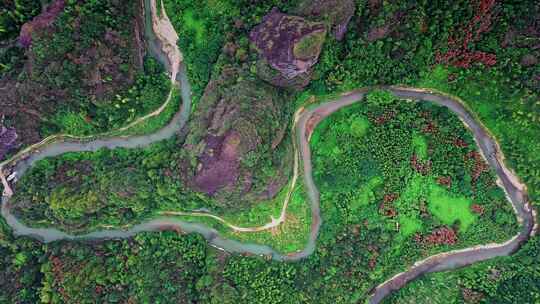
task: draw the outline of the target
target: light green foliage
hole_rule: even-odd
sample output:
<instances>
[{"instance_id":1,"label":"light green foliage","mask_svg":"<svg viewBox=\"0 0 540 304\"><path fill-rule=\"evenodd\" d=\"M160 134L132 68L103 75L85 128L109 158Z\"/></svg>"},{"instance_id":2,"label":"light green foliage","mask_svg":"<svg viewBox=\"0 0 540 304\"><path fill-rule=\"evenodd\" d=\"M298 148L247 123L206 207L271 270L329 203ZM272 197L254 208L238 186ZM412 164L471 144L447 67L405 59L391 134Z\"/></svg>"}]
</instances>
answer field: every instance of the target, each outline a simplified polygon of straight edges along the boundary
<instances>
[{"instance_id":1,"label":"light green foliage","mask_svg":"<svg viewBox=\"0 0 540 304\"><path fill-rule=\"evenodd\" d=\"M205 44L206 38L205 36L207 32L206 31L205 24L200 20L195 19L193 12L193 10L187 10L184 12L183 19L184 23L187 29L190 30L195 31L195 43L200 44Z\"/></svg>"},{"instance_id":2,"label":"light green foliage","mask_svg":"<svg viewBox=\"0 0 540 304\"><path fill-rule=\"evenodd\" d=\"M296 58L304 59L308 59L316 57L320 52L326 36L326 31L317 31L305 36L299 41L294 45L293 51Z\"/></svg>"},{"instance_id":3,"label":"light green foliage","mask_svg":"<svg viewBox=\"0 0 540 304\"><path fill-rule=\"evenodd\" d=\"M409 217L405 215L399 217L400 228L400 232L403 236L408 237L421 230L422 226L422 221L416 217Z\"/></svg>"},{"instance_id":4,"label":"light green foliage","mask_svg":"<svg viewBox=\"0 0 540 304\"><path fill-rule=\"evenodd\" d=\"M60 110L52 119L57 128L52 130L45 128L45 133L54 133L58 132L73 135L87 135L120 128L140 117L156 109L164 103L171 87L170 80L164 72L163 68L153 58L146 58L145 71L138 74L136 78L135 84L128 89L115 95L111 100L93 103L96 108L86 109L88 108L81 109L78 113L71 109ZM172 116L169 109L169 117Z\"/></svg>"},{"instance_id":5,"label":"light green foliage","mask_svg":"<svg viewBox=\"0 0 540 304\"><path fill-rule=\"evenodd\" d=\"M407 237L421 230L423 223L420 218L417 208L409 208L412 206L416 205L427 198L429 192L431 181L427 178L416 173L409 181L400 197L395 203L399 214L398 217L398 221L400 225L400 232L403 236Z\"/></svg>"},{"instance_id":6,"label":"light green foliage","mask_svg":"<svg viewBox=\"0 0 540 304\"><path fill-rule=\"evenodd\" d=\"M398 210L406 210L405 214L397 216L403 229L402 233L406 236L411 235L413 232L420 231L421 226L418 210L407 208L412 204L416 204L421 201L426 202L429 210L434 216L444 224L451 226L459 222L459 232L466 232L469 226L475 222L476 218L472 213L470 208L471 200L463 196L449 193L446 189L436 184L432 177L416 174L408 183L403 193L395 204Z\"/></svg>"},{"instance_id":7,"label":"light green foliage","mask_svg":"<svg viewBox=\"0 0 540 304\"><path fill-rule=\"evenodd\" d=\"M205 87L210 79L214 64L216 63L224 43L224 25L230 26L233 17L238 16L237 10L225 10L217 9L223 5L213 6L209 6L209 1L189 1L167 0L164 3L167 14L179 36L178 44L186 62L187 70L190 81L194 94L193 98L195 105L202 95ZM231 1L213 1L217 4L229 3Z\"/></svg>"},{"instance_id":8,"label":"light green foliage","mask_svg":"<svg viewBox=\"0 0 540 304\"><path fill-rule=\"evenodd\" d=\"M82 218L87 213L93 213L103 207L96 193L90 189L87 193L75 194L67 193L66 189L60 189L56 190L51 194L50 203L51 210L55 215L55 217L63 219L68 219L72 218L76 220Z\"/></svg>"},{"instance_id":9,"label":"light green foliage","mask_svg":"<svg viewBox=\"0 0 540 304\"><path fill-rule=\"evenodd\" d=\"M435 88L447 92L449 89L448 82L448 78L450 71L444 66L440 65L436 65L433 69L422 73L419 81L417 86L424 88Z\"/></svg>"},{"instance_id":10,"label":"light green foliage","mask_svg":"<svg viewBox=\"0 0 540 304\"><path fill-rule=\"evenodd\" d=\"M422 160L426 160L428 156L428 150L427 143L425 139L421 134L415 133L412 138L412 143L414 150L415 154Z\"/></svg>"},{"instance_id":11,"label":"light green foliage","mask_svg":"<svg viewBox=\"0 0 540 304\"><path fill-rule=\"evenodd\" d=\"M353 115L350 119L351 134L355 137L359 139L365 135L368 130L370 125L369 121L365 116L357 115Z\"/></svg>"},{"instance_id":12,"label":"light green foliage","mask_svg":"<svg viewBox=\"0 0 540 304\"><path fill-rule=\"evenodd\" d=\"M429 201L428 206L430 211L446 225L452 225L459 222L460 231L465 232L471 224L475 221L475 217L472 213L470 206L471 204L471 200L464 197L456 197L451 195L444 189L438 185L432 184L430 186Z\"/></svg>"},{"instance_id":13,"label":"light green foliage","mask_svg":"<svg viewBox=\"0 0 540 304\"><path fill-rule=\"evenodd\" d=\"M52 118L56 125L60 126L60 133L68 134L73 135L80 135L91 134L96 132L96 127L88 122L86 119L87 115L85 112L75 113L72 111L68 110L59 112Z\"/></svg>"},{"instance_id":14,"label":"light green foliage","mask_svg":"<svg viewBox=\"0 0 540 304\"><path fill-rule=\"evenodd\" d=\"M377 187L383 185L383 179L379 176L375 176L370 179L366 184L361 186L357 193L357 197L351 201L351 205L350 207L352 212L356 212L360 213L362 212L361 207L376 203L376 198L375 191Z\"/></svg>"},{"instance_id":15,"label":"light green foliage","mask_svg":"<svg viewBox=\"0 0 540 304\"><path fill-rule=\"evenodd\" d=\"M137 135L150 134L160 129L169 123L175 114L179 111L181 106L180 88L173 88L171 99L166 107L159 115L151 117L144 121L124 131L118 132L112 132L112 134L117 135Z\"/></svg>"},{"instance_id":16,"label":"light green foliage","mask_svg":"<svg viewBox=\"0 0 540 304\"><path fill-rule=\"evenodd\" d=\"M376 105L383 105L388 104L393 102L397 98L389 91L376 89L370 92L366 95L366 98L367 102Z\"/></svg>"},{"instance_id":17,"label":"light green foliage","mask_svg":"<svg viewBox=\"0 0 540 304\"><path fill-rule=\"evenodd\" d=\"M250 233L235 233L226 228L221 227L225 236L234 239L246 242L251 242L268 245L283 254L292 253L301 250L305 247L311 228L311 214L310 203L306 194L301 185L297 185L293 191L287 210L285 222L273 229L265 231ZM284 195L279 195L270 202L264 202L258 205L248 212L242 212L238 214L228 215L227 219L232 222L242 225L250 226L261 225L270 222L270 215L277 219L280 215L284 197ZM273 209L273 213L265 210L267 205ZM260 219L254 222L253 219ZM194 217L193 221L198 221ZM284 190L288 190L287 186Z\"/></svg>"}]
</instances>

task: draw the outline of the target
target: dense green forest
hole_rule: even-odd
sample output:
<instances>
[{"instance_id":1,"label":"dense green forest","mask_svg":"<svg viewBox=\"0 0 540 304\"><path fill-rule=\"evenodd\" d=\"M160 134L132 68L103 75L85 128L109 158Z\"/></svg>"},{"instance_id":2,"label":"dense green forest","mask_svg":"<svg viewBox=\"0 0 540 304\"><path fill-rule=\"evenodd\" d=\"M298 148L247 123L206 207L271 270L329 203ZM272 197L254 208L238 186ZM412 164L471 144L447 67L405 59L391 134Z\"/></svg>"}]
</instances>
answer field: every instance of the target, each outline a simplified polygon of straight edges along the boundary
<instances>
[{"instance_id":1,"label":"dense green forest","mask_svg":"<svg viewBox=\"0 0 540 304\"><path fill-rule=\"evenodd\" d=\"M535 152L538 142L526 140L540 133L540 111L537 94L540 87L538 57L538 32L535 27L539 6L530 1L519 1L515 3L504 3L491 0L465 1L405 1L389 2L356 0L355 14L351 21L344 41L338 41L332 37L327 38L311 84L307 91L317 94L331 93L374 84L404 84L430 87L459 96L467 103L503 144L503 148L511 164L526 181L535 200L539 182L540 160ZM200 96L213 70L220 70L219 56L222 46L234 46L235 59L249 58L250 52L247 39L238 39L253 27L270 8L275 6L286 12L294 12L300 1L261 1L254 7L242 1L213 1L218 9L209 9L205 2L166 0L166 7L181 38L179 45L184 52L195 94ZM345 6L347 1L333 1L335 7Z\"/></svg>"},{"instance_id":2,"label":"dense green forest","mask_svg":"<svg viewBox=\"0 0 540 304\"><path fill-rule=\"evenodd\" d=\"M329 229L339 229L341 225L356 225L364 222L368 227L385 227L384 232L397 231L388 244L404 241L424 250L423 246L483 243L506 240L516 233L517 224L511 207L506 200L504 193L495 183L494 175L480 155L471 136L457 118L446 109L429 103L412 103L398 100L384 91L374 91L367 96L366 103L357 104L341 110L323 121L314 132L311 141L315 182L319 187L325 223ZM415 254L409 253L397 255L410 257Z\"/></svg>"},{"instance_id":3,"label":"dense green forest","mask_svg":"<svg viewBox=\"0 0 540 304\"><path fill-rule=\"evenodd\" d=\"M212 74L219 74L226 60L246 65L254 59L255 53L250 47L248 36L249 31L274 7L278 7L283 11L289 11L296 6L297 0L289 1L283 0L260 1L254 5L251 0L229 1L200 1L188 0L184 1L170 0L164 0L164 4L167 12L179 36L178 44L183 53L193 92L193 100L195 105L203 93ZM219 56L223 53L229 55L224 58Z\"/></svg>"},{"instance_id":4,"label":"dense green forest","mask_svg":"<svg viewBox=\"0 0 540 304\"><path fill-rule=\"evenodd\" d=\"M403 84L433 88L461 97L488 127L500 141L510 164L527 183L533 201L538 201L540 159L536 151L540 148L538 142L529 140L540 135L540 105L538 101L540 66L538 62L539 51L535 46L538 42L537 18L540 9L538 5L530 1L521 1L514 3L481 0L475 1L399 1L394 3L373 1L378 5L373 5L357 0L357 20L351 23L345 42L328 41L316 71L320 78L311 85L313 92L329 92L377 84ZM375 35L382 32L386 35Z\"/></svg>"},{"instance_id":5,"label":"dense green forest","mask_svg":"<svg viewBox=\"0 0 540 304\"><path fill-rule=\"evenodd\" d=\"M93 1L51 1L44 9L39 1L18 1L7 1L0 14L0 32L2 39L0 46L0 84L3 89L0 99L0 111L3 126L14 128L18 134L16 148L35 143L46 136L59 133L75 135L89 135L117 129L160 106L165 100L170 88L170 81L160 64L146 55L141 7L125 2L101 0Z\"/></svg>"},{"instance_id":6,"label":"dense green forest","mask_svg":"<svg viewBox=\"0 0 540 304\"><path fill-rule=\"evenodd\" d=\"M294 266L279 265L275 271L297 271L303 274L304 287L296 287L293 295L283 295L279 292L267 299L265 285L252 296L261 301L282 297L287 304L301 301L299 297L320 288L321 280L329 280L340 289L331 288L319 290L317 298L330 300L338 297L347 303L365 297L372 286L420 259L439 252L485 243L505 241L518 231L515 216L502 191L495 183L494 176L479 154L472 138L458 119L446 109L426 103L413 103L399 100L384 91L374 91L367 96L365 102L344 109L326 119L314 132L311 143L314 157L314 178L320 189L323 224L315 257ZM139 221L159 210L183 207L189 210L203 207L220 210L212 199L187 190L170 166L175 144L173 139L142 150L102 150L97 153L73 153L39 162L20 182L15 200L15 214L31 225L55 226L69 231L80 232L104 225L118 226ZM314 273L318 267L331 267L332 271L319 278ZM239 273L233 279L244 283L250 267ZM263 243L269 240L262 234L248 240ZM252 293L234 284L244 296ZM351 263L341 263L345 252ZM259 264L242 258L240 263ZM277 247L291 250L299 247ZM225 234L232 238L239 238L234 234ZM322 259L322 265L312 261ZM351 275L340 276L344 271ZM227 229L215 227L226 233ZM289 277L290 284L296 281Z\"/></svg>"},{"instance_id":7,"label":"dense green forest","mask_svg":"<svg viewBox=\"0 0 540 304\"><path fill-rule=\"evenodd\" d=\"M40 13L41 8L41 4L39 1L27 0L22 0L20 1L5 1L0 8L0 77L3 77L7 73L21 65L21 63L24 57L22 52L15 45L15 40L18 36L22 25L30 20L35 16Z\"/></svg>"},{"instance_id":8,"label":"dense green forest","mask_svg":"<svg viewBox=\"0 0 540 304\"><path fill-rule=\"evenodd\" d=\"M540 252L540 241L538 236L530 240L519 252L512 256L500 258L470 266L460 270L431 274L411 283L401 290L387 299L384 303L491 303L537 303L540 299L540 269L537 262Z\"/></svg>"},{"instance_id":9,"label":"dense green forest","mask_svg":"<svg viewBox=\"0 0 540 304\"><path fill-rule=\"evenodd\" d=\"M459 97L499 141L509 165L526 184L531 202L539 207L540 192L540 82L539 5L533 1L460 0L456 1L300 0L290 1L164 0L166 11L178 32L196 106L187 128L178 136L142 149L101 150L94 153L71 153L38 162L15 186L14 213L32 226L52 226L75 233L139 222L166 210L192 210L204 207L238 224L259 225L275 215L287 190L292 164L291 121L295 108L356 88L382 84L400 84L434 89ZM123 240L42 243L31 238L14 236L4 221L0 220L0 303L356 303L364 301L374 287L421 258L452 249L510 239L518 229L516 218L502 190L495 183L495 176L482 159L469 132L449 110L425 103L403 101L376 89L361 103L343 109L323 121L314 131L311 140L315 182L321 193L322 226L314 254L295 263L278 262L262 257L231 254L211 248L200 235L171 231L145 233ZM13 112L3 112L17 100L0 95L1 124L16 128L25 144L57 132L88 134L114 129L160 105L171 86L162 68L150 57L139 57L132 34L139 12L130 2L107 0L83 1L69 0L50 26L32 36L29 48L14 43L23 25L42 10L38 1L7 1L0 11L0 87L18 85L30 95L22 108L42 112L46 119L26 119L32 115L15 107ZM425 275L385 300L389 303L535 303L540 301L539 237L533 237L515 254L452 271ZM308 73L309 85L302 89L295 86L280 88L263 76L271 60L250 41L250 33L273 8L326 25L327 32L318 61ZM301 185L295 186L290 211L295 227L285 227L282 231L247 234L232 233L214 220L186 218L213 226L226 237L268 244L286 253L303 248L310 226L308 200ZM226 179L216 182L222 192L206 187L208 183L195 183L200 167L214 173L201 160L212 160L218 148L203 149L215 142L228 143L239 150L233 167L238 183ZM90 49L97 58L116 58L101 76L105 91L100 96L96 86L80 84L92 71L82 62ZM353 12L343 37L335 34L337 24ZM316 11L330 5L333 15ZM243 191L248 179L251 191Z\"/></svg>"}]
</instances>

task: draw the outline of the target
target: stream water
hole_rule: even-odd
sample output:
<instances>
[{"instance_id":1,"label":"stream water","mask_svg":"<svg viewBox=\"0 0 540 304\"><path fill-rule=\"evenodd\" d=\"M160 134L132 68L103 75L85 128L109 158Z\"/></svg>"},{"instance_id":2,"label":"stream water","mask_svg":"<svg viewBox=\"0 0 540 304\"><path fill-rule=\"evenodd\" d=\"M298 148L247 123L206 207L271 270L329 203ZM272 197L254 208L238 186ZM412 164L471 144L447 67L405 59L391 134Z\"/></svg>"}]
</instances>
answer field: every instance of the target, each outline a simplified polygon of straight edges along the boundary
<instances>
[{"instance_id":1,"label":"stream water","mask_svg":"<svg viewBox=\"0 0 540 304\"><path fill-rule=\"evenodd\" d=\"M312 177L311 152L306 134L306 123L314 113L325 117L345 106L362 100L365 90L344 95L337 99L310 108L303 112L297 124L295 132L304 171L304 182L311 205L312 221L311 234L303 251L288 255L282 255L268 246L239 242L221 237L217 231L202 224L186 222L173 217L160 217L133 226L126 230L119 229L103 230L81 235L71 235L54 228L31 228L22 223L12 214L8 197L3 196L1 212L15 235L32 237L47 242L62 240L95 240L128 238L145 231L158 231L177 227L183 231L199 233L205 237L211 245L230 252L268 256L274 259L290 261L305 258L314 252L321 223L319 193ZM527 240L533 228L534 222L532 210L527 201L526 193L515 183L511 173L500 159L497 145L487 132L463 106L459 101L439 94L408 88L386 87L398 97L431 102L446 107L459 116L471 130L478 145L490 166L494 169L522 225L520 233L512 239L502 244L490 244L433 256L418 262L410 269L388 280L374 289L369 303L378 303L392 291L400 288L408 282L424 273L452 269L495 257L510 254L518 249L523 242ZM128 137L112 137L85 142L69 141L53 143L32 154L27 158L18 162L14 168L19 177L36 162L47 157L57 156L67 152L88 151L95 151L102 148L139 148L169 138L181 130L188 120L191 109L191 90L186 74L185 66L181 64L176 80L180 85L182 102L181 109L165 127L153 134ZM145 0L146 38L149 43L149 49L152 55L165 65L170 65L166 55L161 51L159 42L152 30L149 0Z\"/></svg>"}]
</instances>

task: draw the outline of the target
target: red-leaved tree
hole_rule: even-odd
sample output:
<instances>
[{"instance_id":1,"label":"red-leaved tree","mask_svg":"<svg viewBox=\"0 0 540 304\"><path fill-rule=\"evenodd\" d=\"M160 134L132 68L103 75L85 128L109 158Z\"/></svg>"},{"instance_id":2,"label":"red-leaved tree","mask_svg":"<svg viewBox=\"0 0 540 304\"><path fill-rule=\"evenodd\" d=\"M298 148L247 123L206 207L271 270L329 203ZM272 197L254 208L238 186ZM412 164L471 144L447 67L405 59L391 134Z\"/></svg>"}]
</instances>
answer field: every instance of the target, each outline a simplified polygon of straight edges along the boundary
<instances>
[{"instance_id":1,"label":"red-leaved tree","mask_svg":"<svg viewBox=\"0 0 540 304\"><path fill-rule=\"evenodd\" d=\"M496 64L496 55L480 51L474 51L470 50L470 44L479 41L483 33L488 32L491 28L495 13L494 8L496 4L496 0L475 0L474 6L475 10L475 15L468 23L454 33L448 40L448 44L449 50L444 53L437 52L436 57L436 62L463 68L469 68L474 63L478 62L488 66L492 66Z\"/></svg>"}]
</instances>

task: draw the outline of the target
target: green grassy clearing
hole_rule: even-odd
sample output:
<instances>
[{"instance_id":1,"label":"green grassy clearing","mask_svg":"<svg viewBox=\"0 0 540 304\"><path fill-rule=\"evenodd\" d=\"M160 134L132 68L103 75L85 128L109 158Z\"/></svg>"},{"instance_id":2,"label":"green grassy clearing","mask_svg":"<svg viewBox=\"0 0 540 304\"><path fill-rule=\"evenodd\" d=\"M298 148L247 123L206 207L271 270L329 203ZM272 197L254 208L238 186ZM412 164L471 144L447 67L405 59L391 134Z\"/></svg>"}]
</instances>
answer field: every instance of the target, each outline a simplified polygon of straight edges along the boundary
<instances>
[{"instance_id":1,"label":"green grassy clearing","mask_svg":"<svg viewBox=\"0 0 540 304\"><path fill-rule=\"evenodd\" d=\"M174 115L180 110L182 100L180 95L181 93L179 87L174 87L172 95L170 101L164 110L158 115L149 118L143 122L132 127L126 130L119 132L112 132L112 135L117 135L128 136L149 134L157 131L169 123Z\"/></svg>"},{"instance_id":2,"label":"green grassy clearing","mask_svg":"<svg viewBox=\"0 0 540 304\"><path fill-rule=\"evenodd\" d=\"M433 183L429 185L430 189L430 192L428 196L428 207L431 213L433 214L446 225L452 225L459 222L460 231L464 232L475 222L476 218L473 214L470 208L471 200L464 197L451 195L450 193L440 186Z\"/></svg>"},{"instance_id":3,"label":"green grassy clearing","mask_svg":"<svg viewBox=\"0 0 540 304\"><path fill-rule=\"evenodd\" d=\"M422 201L427 202L428 210L440 221L446 225L452 225L459 221L460 232L466 232L470 225L474 223L476 218L470 210L471 200L463 196L452 194L447 190L436 183L432 177L415 174L405 188L405 190L395 204L400 209L405 209L407 205L416 204ZM400 233L406 237L422 230L422 222L419 217L419 213L417 209L410 210L410 209L398 216L398 220L400 225Z\"/></svg>"},{"instance_id":4,"label":"green grassy clearing","mask_svg":"<svg viewBox=\"0 0 540 304\"><path fill-rule=\"evenodd\" d=\"M377 188L383 185L383 178L379 176L375 176L370 179L366 184L362 185L357 193L356 197L352 200L352 204L350 205L351 211L356 212L361 212L361 207L371 204L375 203L376 199L375 192Z\"/></svg>"},{"instance_id":5,"label":"green grassy clearing","mask_svg":"<svg viewBox=\"0 0 540 304\"><path fill-rule=\"evenodd\" d=\"M204 22L194 17L194 14L192 10L188 10L183 14L183 19L184 23L188 30L192 30L195 31L195 42L198 44L204 44L205 42L205 36L206 30Z\"/></svg>"},{"instance_id":6,"label":"green grassy clearing","mask_svg":"<svg viewBox=\"0 0 540 304\"><path fill-rule=\"evenodd\" d=\"M421 135L417 133L415 133L414 135L413 133L412 143L414 150L414 151L418 157L422 160L426 160L428 156L428 148L426 139Z\"/></svg>"}]
</instances>

